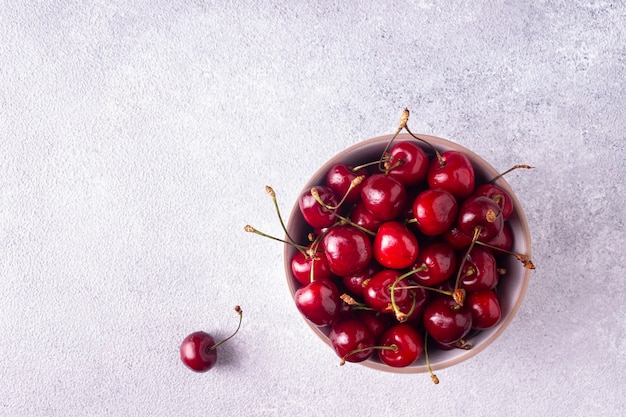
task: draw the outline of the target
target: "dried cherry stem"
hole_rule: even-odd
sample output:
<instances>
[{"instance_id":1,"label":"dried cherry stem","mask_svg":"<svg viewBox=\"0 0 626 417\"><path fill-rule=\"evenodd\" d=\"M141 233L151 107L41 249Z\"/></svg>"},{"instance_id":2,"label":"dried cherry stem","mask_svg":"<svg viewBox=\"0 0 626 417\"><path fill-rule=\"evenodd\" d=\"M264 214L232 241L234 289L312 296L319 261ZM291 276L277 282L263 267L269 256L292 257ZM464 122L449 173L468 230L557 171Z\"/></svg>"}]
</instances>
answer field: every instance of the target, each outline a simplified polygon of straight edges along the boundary
<instances>
[{"instance_id":1,"label":"dried cherry stem","mask_svg":"<svg viewBox=\"0 0 626 417\"><path fill-rule=\"evenodd\" d=\"M388 346L374 346L357 348L348 353L341 358L340 362L340 366L341 366L345 365L346 359L350 356L357 353L363 352L374 349L377 350L391 350L395 352L397 352L398 348L396 344L392 344Z\"/></svg>"},{"instance_id":2,"label":"dried cherry stem","mask_svg":"<svg viewBox=\"0 0 626 417\"><path fill-rule=\"evenodd\" d=\"M315 260L319 260L319 257L317 257L318 248L321 241L321 239L323 235L323 233L322 232L313 242L309 250L309 256L314 260L311 262L310 277L310 282L314 282L315 278L314 274L315 266Z\"/></svg>"},{"instance_id":3,"label":"dried cherry stem","mask_svg":"<svg viewBox=\"0 0 626 417\"><path fill-rule=\"evenodd\" d=\"M395 300L395 295L396 285L402 280L418 272L427 271L428 269L427 265L424 263L418 268L414 269L399 276L393 283L390 288L391 305L396 318L400 322L405 322L411 314L413 314L416 304L415 297L413 294L413 303L411 308L408 313L403 313L400 309Z\"/></svg>"},{"instance_id":4,"label":"dried cherry stem","mask_svg":"<svg viewBox=\"0 0 626 417\"><path fill-rule=\"evenodd\" d=\"M453 344L454 348L465 350L470 350L472 349L472 345L468 343L467 342L465 339L461 339Z\"/></svg>"},{"instance_id":5,"label":"dried cherry stem","mask_svg":"<svg viewBox=\"0 0 626 417\"><path fill-rule=\"evenodd\" d=\"M426 365L430 375L431 379L432 380L434 384L439 384L439 380L437 376L433 373L430 362L428 351L428 334L429 333L425 332L424 341L424 349Z\"/></svg>"},{"instance_id":6,"label":"dried cherry stem","mask_svg":"<svg viewBox=\"0 0 626 417\"><path fill-rule=\"evenodd\" d=\"M537 269L532 261L528 256L528 255L517 253L512 252L505 249L488 244L481 241L476 241L476 243L487 248L504 253L505 253L514 257L523 264L524 268L532 270Z\"/></svg>"},{"instance_id":7,"label":"dried cherry stem","mask_svg":"<svg viewBox=\"0 0 626 417\"><path fill-rule=\"evenodd\" d=\"M242 316L243 312L239 305L236 305L234 309L236 313L237 313L239 317L239 321L238 325L236 329L230 336L223 340L211 346L211 347L207 348L207 351L215 350L216 348L224 343L229 340L237 334L241 326L242 320Z\"/></svg>"},{"instance_id":8,"label":"dried cherry stem","mask_svg":"<svg viewBox=\"0 0 626 417\"><path fill-rule=\"evenodd\" d=\"M310 254L310 249L306 246L301 245L296 243L292 241L289 241L272 236L264 233L256 229L250 225L246 225L243 229L247 232L256 234L263 237L267 238L286 244L290 245L298 250L308 257Z\"/></svg>"},{"instance_id":9,"label":"dried cherry stem","mask_svg":"<svg viewBox=\"0 0 626 417\"><path fill-rule=\"evenodd\" d=\"M495 177L490 180L489 183L493 183L494 182L498 179L511 172L517 169L533 169L534 167L529 165L523 164L517 164L519 165L515 165L502 173L501 173Z\"/></svg>"},{"instance_id":10,"label":"dried cherry stem","mask_svg":"<svg viewBox=\"0 0 626 417\"><path fill-rule=\"evenodd\" d=\"M373 312L373 309L367 305L363 303L356 301L353 297L346 293L343 293L340 297L340 299L350 306L352 309L359 310L372 310Z\"/></svg>"},{"instance_id":11,"label":"dried cherry stem","mask_svg":"<svg viewBox=\"0 0 626 417\"><path fill-rule=\"evenodd\" d=\"M459 266L454 288L453 297L459 306L462 306L464 301L465 295L465 291L459 288L460 281L462 276L462 270L467 258L477 241L482 229L479 225L474 228L474 234L471 242Z\"/></svg>"},{"instance_id":12,"label":"dried cherry stem","mask_svg":"<svg viewBox=\"0 0 626 417\"><path fill-rule=\"evenodd\" d=\"M294 239L291 237L285 225L277 202L276 194L272 187L266 185L265 188L266 192L271 198L280 223L283 230L288 240L292 242L293 243L295 243Z\"/></svg>"}]
</instances>

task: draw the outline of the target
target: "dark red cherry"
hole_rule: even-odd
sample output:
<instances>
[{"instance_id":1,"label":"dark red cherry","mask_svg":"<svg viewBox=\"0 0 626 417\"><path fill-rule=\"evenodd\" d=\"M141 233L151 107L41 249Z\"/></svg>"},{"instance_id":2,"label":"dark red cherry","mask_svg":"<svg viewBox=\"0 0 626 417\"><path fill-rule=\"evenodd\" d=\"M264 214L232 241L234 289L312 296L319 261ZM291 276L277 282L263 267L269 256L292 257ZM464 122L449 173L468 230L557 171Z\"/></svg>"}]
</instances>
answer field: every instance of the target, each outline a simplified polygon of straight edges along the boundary
<instances>
[{"instance_id":1,"label":"dark red cherry","mask_svg":"<svg viewBox=\"0 0 626 417\"><path fill-rule=\"evenodd\" d=\"M437 158L433 158L430 163L427 175L427 180L430 188L435 189L442 188L449 192L458 199L462 199L471 195L474 190L475 184L475 173L471 162L467 156L460 152L451 150L441 153L441 157L444 162L444 166L441 165Z\"/></svg>"},{"instance_id":2,"label":"dark red cherry","mask_svg":"<svg viewBox=\"0 0 626 417\"><path fill-rule=\"evenodd\" d=\"M464 304L467 305L471 312L472 316L472 328L478 330L482 330L490 328L496 325L499 321L501 317L501 308L499 300L496 293L491 290L480 290L482 291L468 292Z\"/></svg>"},{"instance_id":3,"label":"dark red cherry","mask_svg":"<svg viewBox=\"0 0 626 417\"><path fill-rule=\"evenodd\" d=\"M355 311L356 317L364 323L371 333L376 340L390 327L393 322L393 316L371 310L366 310L360 309Z\"/></svg>"},{"instance_id":4,"label":"dark red cherry","mask_svg":"<svg viewBox=\"0 0 626 417\"><path fill-rule=\"evenodd\" d=\"M215 344L213 337L207 333L202 331L197 331L187 336L183 341L180 347L180 357L184 364L190 369L196 372L206 372L214 366L217 360L217 349L211 349Z\"/></svg>"},{"instance_id":5,"label":"dark red cherry","mask_svg":"<svg viewBox=\"0 0 626 417\"><path fill-rule=\"evenodd\" d=\"M372 214L365 206L363 201L358 201L355 205L350 215L350 220L355 224L363 228L372 232L376 232L380 226L385 221Z\"/></svg>"},{"instance_id":6,"label":"dark red cherry","mask_svg":"<svg viewBox=\"0 0 626 417\"><path fill-rule=\"evenodd\" d=\"M496 185L489 183L485 183L478 186L475 190L474 195L479 195L488 197L494 200L502 210L502 216L504 220L508 220L512 214L514 209L512 200L507 192L506 192L500 187Z\"/></svg>"},{"instance_id":7,"label":"dark red cherry","mask_svg":"<svg viewBox=\"0 0 626 417\"><path fill-rule=\"evenodd\" d=\"M404 224L396 221L389 221L381 225L373 241L373 253L374 257L379 264L386 268L401 269L409 267L414 263L419 251L417 238Z\"/></svg>"},{"instance_id":8,"label":"dark red cherry","mask_svg":"<svg viewBox=\"0 0 626 417\"><path fill-rule=\"evenodd\" d=\"M372 247L370 237L364 232L352 226L346 225L341 225L330 228L322 238L322 242L329 267L332 272L339 277L348 276L356 273L365 268L372 258Z\"/></svg>"},{"instance_id":9,"label":"dark red cherry","mask_svg":"<svg viewBox=\"0 0 626 417\"><path fill-rule=\"evenodd\" d=\"M361 190L361 196L364 206L375 216L383 220L391 220L399 216L404 209L407 198L406 188L398 180L388 175L380 173L371 176L363 182Z\"/></svg>"},{"instance_id":10,"label":"dark red cherry","mask_svg":"<svg viewBox=\"0 0 626 417\"><path fill-rule=\"evenodd\" d=\"M361 176L367 177L368 173L366 169L362 168L356 171L353 170L354 166L340 163L331 167L326 176L326 183L328 187L330 187L338 198L342 198L345 196L344 202L347 204L351 204L360 199L360 192L362 183L355 186L350 190L351 183L358 177Z\"/></svg>"},{"instance_id":11,"label":"dark red cherry","mask_svg":"<svg viewBox=\"0 0 626 417\"><path fill-rule=\"evenodd\" d=\"M412 269L417 269L426 264L427 269L415 273L412 277L417 283L421 285L432 286L445 281L450 278L456 269L457 263L457 256L453 247L447 243L442 241L435 241L422 246Z\"/></svg>"},{"instance_id":12,"label":"dark red cherry","mask_svg":"<svg viewBox=\"0 0 626 417\"><path fill-rule=\"evenodd\" d=\"M450 228L457 218L458 208L458 204L456 199L452 194L445 190L441 189L428 189L419 194L414 200L412 210L416 220L416 226L422 233L428 236L435 236L443 233Z\"/></svg>"},{"instance_id":13,"label":"dark red cherry","mask_svg":"<svg viewBox=\"0 0 626 417\"><path fill-rule=\"evenodd\" d=\"M510 223L505 220L502 231L493 239L487 243L490 245L505 251L511 251L513 246L513 235Z\"/></svg>"},{"instance_id":14,"label":"dark red cherry","mask_svg":"<svg viewBox=\"0 0 626 417\"><path fill-rule=\"evenodd\" d=\"M338 318L340 311L340 303L343 303L336 285L330 279L320 278L296 290L294 297L296 306L304 317L317 326L323 326L332 325Z\"/></svg>"},{"instance_id":15,"label":"dark red cherry","mask_svg":"<svg viewBox=\"0 0 626 417\"><path fill-rule=\"evenodd\" d=\"M368 348L373 346L375 342L375 338L371 333L366 325L360 319L349 319L340 321L333 325L329 335L330 342L337 355L349 362L360 362L365 360L372 356L374 350Z\"/></svg>"},{"instance_id":16,"label":"dark red cherry","mask_svg":"<svg viewBox=\"0 0 626 417\"><path fill-rule=\"evenodd\" d=\"M366 282L363 292L363 297L366 304L376 311L386 313L393 313L393 308L391 294L391 288L394 283L401 275L401 271L390 269L384 269L376 274ZM394 300L397 305L404 305L409 299L411 291L405 288L408 284L408 280L405 279L396 284L394 294Z\"/></svg>"},{"instance_id":17,"label":"dark red cherry","mask_svg":"<svg viewBox=\"0 0 626 417\"><path fill-rule=\"evenodd\" d=\"M409 291L411 291L409 299L398 305L398 309L401 318L408 323L417 323L421 328L422 315L424 310L430 299L431 291L424 288L414 288ZM417 286L422 285L412 279L408 279L407 286ZM398 319L398 315L396 312L396 319Z\"/></svg>"},{"instance_id":18,"label":"dark red cherry","mask_svg":"<svg viewBox=\"0 0 626 417\"><path fill-rule=\"evenodd\" d=\"M407 187L413 187L425 180L429 164L429 158L419 145L413 142L403 141L393 145L389 151L390 157L389 166L392 168L388 171L388 175L393 177Z\"/></svg>"},{"instance_id":19,"label":"dark red cherry","mask_svg":"<svg viewBox=\"0 0 626 417\"><path fill-rule=\"evenodd\" d=\"M448 344L456 342L462 338L470 331L472 324L472 317L471 312L466 305L460 307L452 297L442 295L432 299L425 309L423 316L423 322L424 328L432 338L440 343Z\"/></svg>"},{"instance_id":20,"label":"dark red cherry","mask_svg":"<svg viewBox=\"0 0 626 417\"><path fill-rule=\"evenodd\" d=\"M346 288L352 296L361 297L363 293L363 288L366 280L372 277L376 273L383 269L377 262L371 261L365 268L353 274L342 277L343 283Z\"/></svg>"},{"instance_id":21,"label":"dark red cherry","mask_svg":"<svg viewBox=\"0 0 626 417\"><path fill-rule=\"evenodd\" d=\"M333 211L322 206L316 199L309 190L303 193L299 199L299 208L304 219L308 224L314 228L324 228L329 227L335 223L337 219ZM315 187L320 198L328 207L335 207L339 201L331 188L319 185Z\"/></svg>"},{"instance_id":22,"label":"dark red cherry","mask_svg":"<svg viewBox=\"0 0 626 417\"><path fill-rule=\"evenodd\" d=\"M497 286L499 279L499 275L497 271L497 267L496 260L492 252L488 249L481 246L474 246L467 256L462 266L460 286L468 291L491 290Z\"/></svg>"},{"instance_id":23,"label":"dark red cherry","mask_svg":"<svg viewBox=\"0 0 626 417\"><path fill-rule=\"evenodd\" d=\"M502 230L504 222L498 206L495 201L487 197L481 196L473 196L466 199L460 207L457 222L458 227L461 232L469 236L473 236L477 227L481 228L478 239L483 242L487 242L495 238Z\"/></svg>"},{"instance_id":24,"label":"dark red cherry","mask_svg":"<svg viewBox=\"0 0 626 417\"><path fill-rule=\"evenodd\" d=\"M460 229L455 224L442 234L443 239L455 249L457 250L469 247L472 241L472 237L460 231Z\"/></svg>"},{"instance_id":25,"label":"dark red cherry","mask_svg":"<svg viewBox=\"0 0 626 417\"><path fill-rule=\"evenodd\" d=\"M396 367L405 367L414 363L422 353L424 348L422 335L411 325L405 323L401 323L395 325L387 330L381 337L378 342L380 346L390 348L394 347L394 349L378 349L378 355L381 361L389 366Z\"/></svg>"},{"instance_id":26,"label":"dark red cherry","mask_svg":"<svg viewBox=\"0 0 626 417\"><path fill-rule=\"evenodd\" d=\"M305 285L311 282L311 269L313 268L314 279L317 278L332 278L333 276L327 261L325 253L321 251L316 252L315 255L304 254L298 250L291 259L291 267L292 273L295 279L302 284Z\"/></svg>"}]
</instances>

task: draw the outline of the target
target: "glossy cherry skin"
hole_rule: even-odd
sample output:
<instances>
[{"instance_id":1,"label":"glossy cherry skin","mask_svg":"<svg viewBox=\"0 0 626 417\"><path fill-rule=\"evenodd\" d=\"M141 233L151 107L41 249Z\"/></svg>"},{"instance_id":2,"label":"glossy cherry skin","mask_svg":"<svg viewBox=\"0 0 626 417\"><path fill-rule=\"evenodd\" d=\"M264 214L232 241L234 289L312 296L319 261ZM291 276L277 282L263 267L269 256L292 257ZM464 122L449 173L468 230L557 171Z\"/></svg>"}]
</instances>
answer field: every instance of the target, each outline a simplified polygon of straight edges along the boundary
<instances>
[{"instance_id":1,"label":"glossy cherry skin","mask_svg":"<svg viewBox=\"0 0 626 417\"><path fill-rule=\"evenodd\" d=\"M411 325L404 323L400 323L388 329L379 339L379 345L389 347L396 346L396 351L385 349L378 350L378 355L381 361L389 366L396 367L405 367L410 365L416 361L422 353L424 348L422 335Z\"/></svg>"},{"instance_id":2,"label":"glossy cherry skin","mask_svg":"<svg viewBox=\"0 0 626 417\"><path fill-rule=\"evenodd\" d=\"M490 183L480 184L475 190L474 195L486 196L490 198L496 202L502 211L502 216L505 221L509 219L512 214L514 209L512 200L508 193L503 190L502 188Z\"/></svg>"},{"instance_id":3,"label":"glossy cherry skin","mask_svg":"<svg viewBox=\"0 0 626 417\"><path fill-rule=\"evenodd\" d=\"M411 266L415 261L419 252L418 242L416 236L402 223L395 221L390 221L381 225L373 241L373 253L374 257L379 264L386 268L401 269Z\"/></svg>"},{"instance_id":4,"label":"glossy cherry skin","mask_svg":"<svg viewBox=\"0 0 626 417\"><path fill-rule=\"evenodd\" d=\"M316 252L315 256L306 255L299 251L297 251L291 259L291 268L294 278L301 284L305 285L311 282L311 269L313 269L314 278L332 278L333 276L327 261L325 253L320 251Z\"/></svg>"},{"instance_id":5,"label":"glossy cherry skin","mask_svg":"<svg viewBox=\"0 0 626 417\"><path fill-rule=\"evenodd\" d=\"M488 244L497 248L507 251L511 251L513 246L513 233L509 222L505 221L503 227L502 231L493 239L488 242Z\"/></svg>"},{"instance_id":6,"label":"glossy cherry skin","mask_svg":"<svg viewBox=\"0 0 626 417\"><path fill-rule=\"evenodd\" d=\"M355 204L350 214L350 220L357 225L363 228L372 232L376 232L380 226L384 221L373 214L366 208L362 201L360 201Z\"/></svg>"},{"instance_id":7,"label":"glossy cherry skin","mask_svg":"<svg viewBox=\"0 0 626 417\"><path fill-rule=\"evenodd\" d=\"M422 233L428 236L435 236L443 233L450 228L457 218L458 208L458 204L456 199L452 194L445 190L441 189L428 189L419 194L415 199L412 206L412 212L415 217L418 230Z\"/></svg>"},{"instance_id":8,"label":"glossy cherry skin","mask_svg":"<svg viewBox=\"0 0 626 417\"><path fill-rule=\"evenodd\" d=\"M340 277L347 276L354 274L366 267L373 257L372 245L369 237L366 233L352 226L345 225L331 227L322 238L322 242L330 270L336 275Z\"/></svg>"},{"instance_id":9,"label":"glossy cherry skin","mask_svg":"<svg viewBox=\"0 0 626 417\"><path fill-rule=\"evenodd\" d=\"M500 320L502 312L500 303L496 293L491 290L480 290L482 291L469 292L466 297L464 304L468 306L472 315L472 328L478 330L482 330L490 328L496 325Z\"/></svg>"},{"instance_id":10,"label":"glossy cherry skin","mask_svg":"<svg viewBox=\"0 0 626 417\"><path fill-rule=\"evenodd\" d=\"M374 349L368 349L363 351L351 353L355 350L367 348L374 346L375 342L375 338L371 333L366 325L360 319L349 319L340 321L333 325L329 335L330 342L337 355L349 362L361 362L371 357L374 353Z\"/></svg>"},{"instance_id":11,"label":"glossy cherry skin","mask_svg":"<svg viewBox=\"0 0 626 417\"><path fill-rule=\"evenodd\" d=\"M214 366L217 360L217 349L211 349L215 344L213 337L207 333L202 331L197 331L187 336L183 341L180 347L180 356L183 363L190 369L196 372L206 372Z\"/></svg>"},{"instance_id":12,"label":"glossy cherry skin","mask_svg":"<svg viewBox=\"0 0 626 417\"><path fill-rule=\"evenodd\" d=\"M331 280L323 278L319 278L314 281L296 290L294 297L296 306L300 312L304 317L317 326L326 326L334 324L339 317L340 311L340 304L344 302L340 299L340 295L336 286Z\"/></svg>"},{"instance_id":13,"label":"glossy cherry skin","mask_svg":"<svg viewBox=\"0 0 626 417\"><path fill-rule=\"evenodd\" d=\"M363 290L366 280L370 279L373 275L382 270L382 267L376 261L371 261L366 267L357 272L353 274L342 277L343 284L352 296L361 297L363 293Z\"/></svg>"},{"instance_id":14,"label":"glossy cherry skin","mask_svg":"<svg viewBox=\"0 0 626 417\"><path fill-rule=\"evenodd\" d=\"M311 193L310 190L301 194L299 200L299 208L304 219L312 228L324 228L329 227L335 223L337 219L332 210L328 210L319 203ZM319 185L315 187L321 200L327 205L331 207L335 207L339 201L331 188Z\"/></svg>"},{"instance_id":15,"label":"glossy cherry skin","mask_svg":"<svg viewBox=\"0 0 626 417\"><path fill-rule=\"evenodd\" d=\"M461 232L469 236L473 236L475 228L480 227L480 233L477 239L483 242L487 242L495 238L502 230L504 221L497 204L492 199L482 196L473 196L466 199L460 207L457 222L458 227Z\"/></svg>"},{"instance_id":16,"label":"glossy cherry skin","mask_svg":"<svg viewBox=\"0 0 626 417\"><path fill-rule=\"evenodd\" d=\"M405 207L407 196L405 187L396 179L388 175L380 173L373 175L366 179L361 188L361 196L364 206L375 216L385 221L394 219L400 215Z\"/></svg>"},{"instance_id":17,"label":"glossy cherry skin","mask_svg":"<svg viewBox=\"0 0 626 417\"><path fill-rule=\"evenodd\" d=\"M407 187L413 187L425 180L429 165L429 158L419 145L413 142L407 141L403 141L393 145L389 151L391 159L389 163L391 168L387 174L395 178L400 182Z\"/></svg>"},{"instance_id":18,"label":"glossy cherry skin","mask_svg":"<svg viewBox=\"0 0 626 417\"><path fill-rule=\"evenodd\" d=\"M391 288L394 283L401 274L400 271L392 269L384 269L376 274L366 282L363 292L363 299L367 305L376 311L384 313L392 313L393 309L391 297ZM403 305L410 300L410 290L405 288L408 284L408 280L402 280L396 284L394 294L394 300L397 305Z\"/></svg>"},{"instance_id":19,"label":"glossy cherry skin","mask_svg":"<svg viewBox=\"0 0 626 417\"><path fill-rule=\"evenodd\" d=\"M443 239L455 249L463 249L469 247L472 241L472 237L460 231L460 229L455 224L442 234Z\"/></svg>"},{"instance_id":20,"label":"glossy cherry skin","mask_svg":"<svg viewBox=\"0 0 626 417\"><path fill-rule=\"evenodd\" d=\"M375 340L378 340L379 338L394 322L393 316L371 310L355 310L356 317L363 322L363 323L368 328Z\"/></svg>"},{"instance_id":21,"label":"glossy cherry skin","mask_svg":"<svg viewBox=\"0 0 626 417\"><path fill-rule=\"evenodd\" d=\"M430 189L436 189L440 188L449 192L458 199L462 199L467 197L473 193L475 185L475 173L471 162L467 156L460 152L451 150L440 154L444 162L444 166L442 166L436 157L431 160L427 174L427 179Z\"/></svg>"},{"instance_id":22,"label":"glossy cherry skin","mask_svg":"<svg viewBox=\"0 0 626 417\"><path fill-rule=\"evenodd\" d=\"M467 306L460 306L449 296L442 295L432 299L425 309L423 317L423 322L424 328L433 339L440 343L446 344L455 343L466 335L470 330L472 326L472 317L471 312Z\"/></svg>"},{"instance_id":23,"label":"glossy cherry skin","mask_svg":"<svg viewBox=\"0 0 626 417\"><path fill-rule=\"evenodd\" d=\"M436 285L450 278L455 271L457 264L457 256L453 247L449 244L443 241L435 241L422 246L419 254L414 264L413 269L417 269L426 264L426 270L416 272L412 277L418 284L428 286Z\"/></svg>"},{"instance_id":24,"label":"glossy cherry skin","mask_svg":"<svg viewBox=\"0 0 626 417\"><path fill-rule=\"evenodd\" d=\"M499 279L496 260L492 252L488 249L481 246L474 246L467 256L462 268L460 286L468 291L491 290L497 286Z\"/></svg>"},{"instance_id":25,"label":"glossy cherry skin","mask_svg":"<svg viewBox=\"0 0 626 417\"><path fill-rule=\"evenodd\" d=\"M346 196L346 194L350 188L350 186L354 179L360 176L367 177L368 173L366 169L362 168L356 171L353 171L354 166L340 163L333 166L328 172L326 176L326 185L331 188L339 199L345 198L344 203L347 204L351 204L360 199L360 192L362 183L354 186Z\"/></svg>"}]
</instances>

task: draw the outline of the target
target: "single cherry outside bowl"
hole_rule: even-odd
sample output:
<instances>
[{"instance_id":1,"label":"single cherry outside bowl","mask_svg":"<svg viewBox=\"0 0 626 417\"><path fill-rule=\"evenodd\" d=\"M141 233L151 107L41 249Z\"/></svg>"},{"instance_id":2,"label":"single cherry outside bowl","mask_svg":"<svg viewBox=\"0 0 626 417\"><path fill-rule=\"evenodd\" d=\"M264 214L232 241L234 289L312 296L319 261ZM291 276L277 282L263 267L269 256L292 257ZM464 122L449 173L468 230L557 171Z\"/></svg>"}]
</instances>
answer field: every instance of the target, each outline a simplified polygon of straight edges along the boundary
<instances>
[{"instance_id":1,"label":"single cherry outside bowl","mask_svg":"<svg viewBox=\"0 0 626 417\"><path fill-rule=\"evenodd\" d=\"M458 349L442 350L430 345L428 351L432 370L447 368L477 355L497 339L511 323L520 308L529 284L530 270L523 267L522 263L509 256L505 265L507 273L500 281L498 287L498 295L501 303L502 315L498 324L473 336L470 341L472 348L468 350ZM379 159L393 135L385 135L360 142L340 152L319 168L303 187L303 192L314 186L324 184L327 172L333 165L340 163L358 165ZM508 220L512 229L514 242L513 252L525 254L531 258L531 239L528 223L519 200L505 179L501 177L494 182L509 194L515 208L513 214ZM452 150L463 152L471 161L475 171L477 184L488 181L500 173L477 154L453 142L434 136L417 134L441 152ZM421 373L428 372L424 354L412 365L402 368L391 367L379 361L375 353L369 360L357 363L378 370L396 373ZM291 212L287 227L290 236L298 242L307 242L307 235L311 229L304 221L296 201ZM292 296L301 285L292 275L290 261L296 249L289 245L284 246L284 262L288 285ZM306 320L305 321L321 340L330 347L329 335L330 327L318 327ZM406 134L400 134L394 142L409 140L415 141L432 157L431 148Z\"/></svg>"}]
</instances>

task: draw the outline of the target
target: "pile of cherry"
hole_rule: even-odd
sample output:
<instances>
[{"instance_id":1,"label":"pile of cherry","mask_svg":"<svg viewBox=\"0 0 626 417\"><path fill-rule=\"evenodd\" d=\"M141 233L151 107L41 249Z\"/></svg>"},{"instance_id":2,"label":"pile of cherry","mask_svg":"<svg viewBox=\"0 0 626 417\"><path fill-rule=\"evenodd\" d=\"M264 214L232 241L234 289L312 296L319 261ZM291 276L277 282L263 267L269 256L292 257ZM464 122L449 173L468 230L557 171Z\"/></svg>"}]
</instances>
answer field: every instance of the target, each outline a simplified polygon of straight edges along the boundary
<instances>
[{"instance_id":1,"label":"pile of cherry","mask_svg":"<svg viewBox=\"0 0 626 417\"><path fill-rule=\"evenodd\" d=\"M317 326L329 326L331 345L343 363L364 361L376 354L381 362L392 367L411 366L429 346L435 349L472 348L466 339L474 333L495 326L502 317L497 290L499 281L506 273L500 262L503 256L514 256L528 268L535 268L525 255L512 253L513 235L508 220L514 209L510 195L492 182L478 183L470 158L460 152L452 150L439 153L432 146L413 135L414 140L391 141L380 159L357 166L337 164L327 172L325 183L316 185L302 194L298 201L301 214L309 228L307 242L295 242L286 230L286 242L297 249L291 261L292 276L302 285L295 291L295 304L304 317ZM248 225L245 230L267 236ZM275 199L274 191L268 186L268 193Z\"/></svg>"}]
</instances>

